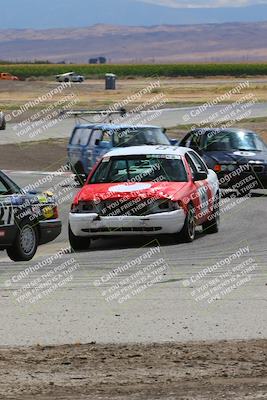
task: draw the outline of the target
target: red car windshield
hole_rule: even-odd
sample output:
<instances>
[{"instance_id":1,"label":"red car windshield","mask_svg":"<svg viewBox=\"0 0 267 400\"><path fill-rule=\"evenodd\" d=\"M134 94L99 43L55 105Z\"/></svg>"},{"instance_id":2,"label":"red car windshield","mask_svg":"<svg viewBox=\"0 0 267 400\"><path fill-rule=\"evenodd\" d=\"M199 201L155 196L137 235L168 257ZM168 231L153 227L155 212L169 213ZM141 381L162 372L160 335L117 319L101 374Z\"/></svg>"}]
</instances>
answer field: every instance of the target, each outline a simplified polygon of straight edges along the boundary
<instances>
[{"instance_id":1,"label":"red car windshield","mask_svg":"<svg viewBox=\"0 0 267 400\"><path fill-rule=\"evenodd\" d=\"M111 157L104 157L102 161L96 170L88 183L90 184L101 183L132 182L145 182L158 181L181 182L188 182L187 174L183 163L180 157L175 155L137 155L135 156Z\"/></svg>"}]
</instances>

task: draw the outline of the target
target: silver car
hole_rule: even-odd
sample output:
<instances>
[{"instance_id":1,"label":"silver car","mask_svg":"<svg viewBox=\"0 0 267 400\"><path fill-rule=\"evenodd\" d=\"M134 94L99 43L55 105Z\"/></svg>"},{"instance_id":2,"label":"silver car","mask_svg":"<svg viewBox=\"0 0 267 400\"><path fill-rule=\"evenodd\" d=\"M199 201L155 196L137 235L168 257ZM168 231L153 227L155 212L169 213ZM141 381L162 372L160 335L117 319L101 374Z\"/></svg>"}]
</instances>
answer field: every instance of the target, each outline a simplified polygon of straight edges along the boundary
<instances>
[{"instance_id":1,"label":"silver car","mask_svg":"<svg viewBox=\"0 0 267 400\"><path fill-rule=\"evenodd\" d=\"M80 83L84 81L85 80L84 76L76 74L75 72L70 72L68 73L60 74L56 76L56 80L59 82L80 82Z\"/></svg>"}]
</instances>

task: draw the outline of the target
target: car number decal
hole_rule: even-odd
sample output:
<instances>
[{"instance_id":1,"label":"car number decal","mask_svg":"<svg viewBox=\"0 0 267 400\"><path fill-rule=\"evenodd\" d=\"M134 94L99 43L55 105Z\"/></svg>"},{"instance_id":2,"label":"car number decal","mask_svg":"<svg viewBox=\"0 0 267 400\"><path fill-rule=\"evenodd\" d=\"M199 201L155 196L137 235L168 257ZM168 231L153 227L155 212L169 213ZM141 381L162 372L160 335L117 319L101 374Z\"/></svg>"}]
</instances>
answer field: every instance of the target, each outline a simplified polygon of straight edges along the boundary
<instances>
[{"instance_id":1,"label":"car number decal","mask_svg":"<svg viewBox=\"0 0 267 400\"><path fill-rule=\"evenodd\" d=\"M14 218L13 207L10 205L4 205L4 204L0 202L0 226L6 226L13 225L14 223Z\"/></svg>"},{"instance_id":2,"label":"car number decal","mask_svg":"<svg viewBox=\"0 0 267 400\"><path fill-rule=\"evenodd\" d=\"M151 183L128 183L130 184L124 183L126 184L122 184L110 187L108 190L110 192L119 192L117 193L124 192L131 192L149 189L153 186L152 185Z\"/></svg>"},{"instance_id":3,"label":"car number decal","mask_svg":"<svg viewBox=\"0 0 267 400\"><path fill-rule=\"evenodd\" d=\"M257 154L251 151L235 151L233 154L235 155L247 157L252 157L256 155Z\"/></svg>"}]
</instances>

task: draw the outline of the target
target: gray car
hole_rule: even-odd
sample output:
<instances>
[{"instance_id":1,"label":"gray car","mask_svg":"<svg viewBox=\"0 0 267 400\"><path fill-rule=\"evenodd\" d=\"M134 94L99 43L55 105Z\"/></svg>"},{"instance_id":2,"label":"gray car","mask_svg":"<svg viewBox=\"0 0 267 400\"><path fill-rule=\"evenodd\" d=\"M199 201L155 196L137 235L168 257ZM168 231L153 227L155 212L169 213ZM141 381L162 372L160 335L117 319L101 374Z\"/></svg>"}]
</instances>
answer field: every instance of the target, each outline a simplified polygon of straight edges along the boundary
<instances>
[{"instance_id":1,"label":"gray car","mask_svg":"<svg viewBox=\"0 0 267 400\"><path fill-rule=\"evenodd\" d=\"M70 72L68 73L60 74L56 76L56 80L59 82L80 82L80 83L84 81L85 80L84 76L77 74L74 72Z\"/></svg>"},{"instance_id":2,"label":"gray car","mask_svg":"<svg viewBox=\"0 0 267 400\"><path fill-rule=\"evenodd\" d=\"M6 122L5 118L4 113L0 111L0 130L5 130L6 128Z\"/></svg>"}]
</instances>

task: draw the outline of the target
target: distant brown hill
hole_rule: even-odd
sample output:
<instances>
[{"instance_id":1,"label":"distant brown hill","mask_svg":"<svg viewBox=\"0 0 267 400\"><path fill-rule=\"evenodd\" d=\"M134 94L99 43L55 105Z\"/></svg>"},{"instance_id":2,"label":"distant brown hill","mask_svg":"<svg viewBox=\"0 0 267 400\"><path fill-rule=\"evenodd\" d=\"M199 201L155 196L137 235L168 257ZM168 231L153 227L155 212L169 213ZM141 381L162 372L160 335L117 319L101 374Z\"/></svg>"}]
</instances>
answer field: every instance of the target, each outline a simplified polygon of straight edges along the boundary
<instances>
[{"instance_id":1,"label":"distant brown hill","mask_svg":"<svg viewBox=\"0 0 267 400\"><path fill-rule=\"evenodd\" d=\"M55 62L63 60L75 62L87 62L89 57L105 56L113 62L145 62L192 61L244 61L267 60L267 22L260 22L256 23L235 23L192 25L164 25L148 27L139 27L104 25L98 25L82 28L38 30L0 30L0 59L20 61L38 59L44 60L48 59Z\"/></svg>"}]
</instances>

